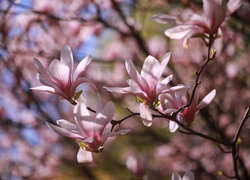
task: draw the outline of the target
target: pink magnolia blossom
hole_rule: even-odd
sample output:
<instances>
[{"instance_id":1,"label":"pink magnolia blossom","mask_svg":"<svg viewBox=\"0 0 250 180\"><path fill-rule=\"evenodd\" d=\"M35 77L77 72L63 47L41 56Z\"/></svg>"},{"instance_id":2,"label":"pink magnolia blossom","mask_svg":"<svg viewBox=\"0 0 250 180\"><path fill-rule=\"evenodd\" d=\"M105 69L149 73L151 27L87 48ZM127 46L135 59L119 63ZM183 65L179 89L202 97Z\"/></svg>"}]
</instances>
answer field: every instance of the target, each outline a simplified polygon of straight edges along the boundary
<instances>
[{"instance_id":1,"label":"pink magnolia blossom","mask_svg":"<svg viewBox=\"0 0 250 180\"><path fill-rule=\"evenodd\" d=\"M122 93L122 94L129 93L135 94L138 98L141 103L140 106L140 115L143 121L144 125L148 126L152 126L152 116L150 108L156 106L158 102L158 97L160 94L179 90L185 86L176 86L169 88L165 87L172 79L172 75L167 77L162 80L161 77L169 61L171 53L167 53L164 57L161 63L158 60L151 56L149 56L146 58L141 71L141 76L137 71L131 59L127 59L125 63L126 69L131 79L127 80L128 87L103 87L111 92Z\"/></svg>"},{"instance_id":2,"label":"pink magnolia blossom","mask_svg":"<svg viewBox=\"0 0 250 180\"><path fill-rule=\"evenodd\" d=\"M75 124L63 119L57 121L58 126L48 123L46 124L56 132L62 135L75 139L79 143L80 147L77 155L77 159L79 163L92 162L92 156L91 152L98 152L102 151L104 142L108 139L107 138L121 134L125 134L129 132L129 129L124 129L116 132L104 131L105 127L109 124L113 117L115 111L114 106L112 102L108 102L103 108L99 99L98 106L95 113L90 112L82 100L75 106L74 113Z\"/></svg>"},{"instance_id":3,"label":"pink magnolia blossom","mask_svg":"<svg viewBox=\"0 0 250 180\"><path fill-rule=\"evenodd\" d=\"M36 90L48 92L56 94L64 98L69 101L73 104L76 104L75 99L76 99L75 95L76 88L81 84L85 82L88 82L88 79L81 77L88 64L92 61L92 57L90 55L84 58L78 65L74 70L73 65L73 57L72 52L69 46L64 46L61 51L61 61L56 59L51 62L47 71L39 61L40 60L34 59L34 62L37 66L39 71L38 78L41 83L45 85L36 87L30 89L35 90Z\"/></svg>"},{"instance_id":4,"label":"pink magnolia blossom","mask_svg":"<svg viewBox=\"0 0 250 180\"><path fill-rule=\"evenodd\" d=\"M176 111L184 105L188 103L188 100L191 93L192 93L193 85L192 83L188 83L186 86L188 90L189 91L184 91L164 94L159 97L160 98L161 106L159 106L159 110L163 113L169 115ZM198 104L199 97L199 93L197 90L192 101L191 105L187 107L181 112L177 114L177 120L180 121L184 120L188 123L190 123L194 120L195 116L199 111L201 109L211 103L216 94L216 90L214 89L199 103ZM170 132L175 132L178 128L178 124L173 121L169 121L169 126Z\"/></svg>"},{"instance_id":5,"label":"pink magnolia blossom","mask_svg":"<svg viewBox=\"0 0 250 180\"><path fill-rule=\"evenodd\" d=\"M133 174L134 175L137 177L143 177L146 173L146 160L135 156L136 155L130 155L126 160L126 166Z\"/></svg>"},{"instance_id":6,"label":"pink magnolia blossom","mask_svg":"<svg viewBox=\"0 0 250 180\"><path fill-rule=\"evenodd\" d=\"M203 0L203 8L205 17L197 14L192 14L188 16L180 16L176 17L168 15L162 14L157 14L152 17L153 20L160 23L174 23L178 25L165 31L165 35L172 39L183 39L183 48L187 48L189 38L193 37L197 37L206 34L212 35L217 34L218 30L225 18L231 14L238 9L242 2L241 0L229 0L228 4L223 4L221 0Z\"/></svg>"},{"instance_id":7,"label":"pink magnolia blossom","mask_svg":"<svg viewBox=\"0 0 250 180\"><path fill-rule=\"evenodd\" d=\"M195 180L195 178L193 172L189 171L186 171L183 177L181 179L181 177L178 173L174 172L172 174L171 180Z\"/></svg>"}]
</instances>

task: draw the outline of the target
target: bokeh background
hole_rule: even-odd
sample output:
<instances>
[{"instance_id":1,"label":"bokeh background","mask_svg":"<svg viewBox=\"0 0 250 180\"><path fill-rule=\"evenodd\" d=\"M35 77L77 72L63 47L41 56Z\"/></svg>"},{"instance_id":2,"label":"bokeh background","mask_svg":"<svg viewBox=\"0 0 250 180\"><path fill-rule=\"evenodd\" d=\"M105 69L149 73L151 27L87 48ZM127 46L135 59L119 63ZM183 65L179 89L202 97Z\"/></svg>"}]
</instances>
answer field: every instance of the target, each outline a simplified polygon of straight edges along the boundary
<instances>
[{"instance_id":1,"label":"bokeh background","mask_svg":"<svg viewBox=\"0 0 250 180\"><path fill-rule=\"evenodd\" d=\"M73 106L56 96L47 93L33 92L29 88L39 85L36 75L37 71L32 58L38 58L45 67L54 59L59 57L61 48L66 44L72 48L76 65L82 59L90 53L93 57L93 62L88 66L85 76L92 80L98 88L104 101L113 101L116 106L116 111L114 119L120 119L129 114L126 108L138 113L138 104L135 96L112 94L103 89L103 86L125 86L128 78L124 64L124 58L132 58L139 70L144 60L149 54L161 60L166 52L171 51L172 57L164 75L174 74L174 78L171 85L184 84L194 79L194 71L203 63L206 49L202 41L198 39L190 39L189 49L183 49L181 41L171 40L164 36L164 30L173 26L158 24L150 20L151 16L157 13L163 13L175 15L188 13L192 11L202 15L202 0L196 0L67 0L0 0L0 176L2 180L42 179L57 180L55 179L111 180L136 179L125 165L126 160L131 154L140 157L144 166L148 179L169 180L173 171L183 174L187 170L192 170L195 174L196 179L211 180L228 178L219 175L217 171L222 171L226 174L233 175L233 166L231 154L223 153L221 147L198 137L185 135L177 131L171 135L168 129L168 122L163 119L155 119L152 127L148 128L144 126L139 118L131 118L121 123L122 127L131 128L131 133L111 139L105 144L104 152L94 155L94 164L77 164L76 159L78 145L70 139L62 137L52 131L45 125L46 121L54 122L61 118L73 121ZM217 95L211 104L200 112L191 126L193 129L227 141L231 141L250 102L250 65L249 61L250 53L249 45L250 35L250 1L243 1L242 7L225 21L222 26L223 38L216 40L214 48L217 52L216 58L207 68L201 78L200 99L213 89L217 89ZM250 125L248 120L241 133L240 156L250 174L250 143L249 139ZM88 86L82 85L86 97L88 92Z\"/></svg>"}]
</instances>

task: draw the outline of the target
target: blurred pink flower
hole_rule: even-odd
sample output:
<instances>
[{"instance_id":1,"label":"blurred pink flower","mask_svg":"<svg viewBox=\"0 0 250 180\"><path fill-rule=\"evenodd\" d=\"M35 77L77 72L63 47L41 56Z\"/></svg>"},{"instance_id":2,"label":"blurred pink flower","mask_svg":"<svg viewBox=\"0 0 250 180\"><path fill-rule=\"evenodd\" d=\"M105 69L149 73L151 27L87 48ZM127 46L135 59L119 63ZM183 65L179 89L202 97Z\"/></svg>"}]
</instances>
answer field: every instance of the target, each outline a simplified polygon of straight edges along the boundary
<instances>
[{"instance_id":1,"label":"blurred pink flower","mask_svg":"<svg viewBox=\"0 0 250 180\"><path fill-rule=\"evenodd\" d=\"M122 134L125 134L129 132L129 129L125 129L115 132L104 132L105 128L112 119L115 111L114 106L110 101L102 108L102 104L99 96L98 105L95 113L91 113L87 108L81 98L80 102L75 106L74 113L75 124L63 119L57 121L58 126L48 123L46 124L56 132L60 134L71 138L76 139L80 146L80 148L77 155L77 159L79 163L84 163L92 161L92 156L91 152L99 152L103 149L103 145L109 136L110 137Z\"/></svg>"},{"instance_id":2,"label":"blurred pink flower","mask_svg":"<svg viewBox=\"0 0 250 180\"><path fill-rule=\"evenodd\" d=\"M146 160L135 156L136 155L132 155L128 156L128 157L126 161L126 167L132 172L134 176L139 177L143 177L146 173Z\"/></svg>"},{"instance_id":3,"label":"blurred pink flower","mask_svg":"<svg viewBox=\"0 0 250 180\"><path fill-rule=\"evenodd\" d=\"M161 95L159 98L160 98L161 106L159 106L159 110L163 113L169 115L176 111L184 105L188 103L193 87L193 83L188 83L185 87L189 90L187 91L181 91L173 93L169 93ZM199 97L199 93L197 90L192 101L191 105L187 107L181 112L176 116L177 120L180 121L184 120L188 123L190 123L194 120L195 116L199 111L201 109L211 103L216 94L216 90L214 89L199 103L198 104ZM178 128L178 124L173 121L169 121L169 126L170 132L175 132Z\"/></svg>"},{"instance_id":4,"label":"blurred pink flower","mask_svg":"<svg viewBox=\"0 0 250 180\"><path fill-rule=\"evenodd\" d=\"M231 14L240 7L242 0L229 0L228 4L223 4L221 0L203 0L203 9L205 17L201 16L197 14L192 14L188 16L180 16L176 17L164 14L157 14L152 17L153 20L159 23L174 23L178 25L165 31L165 35L172 39L184 39L183 44L183 48L187 48L189 38L193 37L197 37L206 34L212 35L217 33L220 26L227 16Z\"/></svg>"},{"instance_id":5,"label":"blurred pink flower","mask_svg":"<svg viewBox=\"0 0 250 180\"><path fill-rule=\"evenodd\" d=\"M73 57L72 52L69 46L64 46L61 51L61 61L60 61L56 59L51 62L47 71L40 62L39 60L35 59L34 58L34 62L37 66L39 71L38 78L41 83L45 85L36 87L30 89L35 90L36 90L48 92L56 94L64 98L73 104L76 104L75 99L77 99L75 92L76 88L81 84L85 82L88 82L88 79L81 77L88 64L92 61L92 57L90 55L86 57L80 62L76 68L77 69L73 69Z\"/></svg>"},{"instance_id":6,"label":"blurred pink flower","mask_svg":"<svg viewBox=\"0 0 250 180\"><path fill-rule=\"evenodd\" d=\"M181 177L178 173L174 172L173 173L171 179L172 180L195 180L195 178L193 172L189 171L186 171L183 177L181 179Z\"/></svg>"},{"instance_id":7,"label":"blurred pink flower","mask_svg":"<svg viewBox=\"0 0 250 180\"><path fill-rule=\"evenodd\" d=\"M139 101L141 102L140 107L140 115L143 121L144 125L148 126L152 126L152 116L150 108L156 106L158 102L158 97L160 94L179 90L183 89L183 85L171 87L170 89L165 86L172 80L172 75L169 76L161 80L161 77L169 61L171 53L167 53L160 64L158 60L151 56L149 56L146 58L141 71L141 76L137 71L131 59L127 59L125 63L127 72L131 78L127 82L129 86L124 88L120 87L103 87L111 92L121 93L123 94L128 93L132 93L138 96Z\"/></svg>"}]
</instances>

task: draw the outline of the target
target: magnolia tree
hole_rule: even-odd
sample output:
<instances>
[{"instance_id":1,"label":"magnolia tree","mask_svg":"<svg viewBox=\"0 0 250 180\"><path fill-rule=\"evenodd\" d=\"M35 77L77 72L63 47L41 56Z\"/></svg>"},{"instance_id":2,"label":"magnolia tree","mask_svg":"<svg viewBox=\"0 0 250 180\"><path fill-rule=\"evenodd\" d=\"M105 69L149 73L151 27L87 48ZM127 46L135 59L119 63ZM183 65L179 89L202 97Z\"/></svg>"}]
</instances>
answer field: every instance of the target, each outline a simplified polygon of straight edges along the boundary
<instances>
[{"instance_id":1,"label":"magnolia tree","mask_svg":"<svg viewBox=\"0 0 250 180\"><path fill-rule=\"evenodd\" d=\"M170 1L97 0L17 1L0 1L1 20L0 25L1 85L0 102L0 151L1 163L0 176L4 179L126 179L166 179L179 180L250 179L250 144L248 138L250 125L247 121L250 115L249 100L250 75L249 56L249 1L236 0Z\"/></svg>"}]
</instances>

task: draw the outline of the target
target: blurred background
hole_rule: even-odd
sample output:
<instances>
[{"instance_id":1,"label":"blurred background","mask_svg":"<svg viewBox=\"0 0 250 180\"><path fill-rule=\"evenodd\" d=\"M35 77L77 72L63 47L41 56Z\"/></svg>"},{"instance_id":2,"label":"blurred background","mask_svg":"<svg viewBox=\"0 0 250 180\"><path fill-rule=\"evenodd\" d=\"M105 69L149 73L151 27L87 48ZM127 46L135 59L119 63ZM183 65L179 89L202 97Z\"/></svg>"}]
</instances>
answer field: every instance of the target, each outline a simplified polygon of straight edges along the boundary
<instances>
[{"instance_id":1,"label":"blurred background","mask_svg":"<svg viewBox=\"0 0 250 180\"><path fill-rule=\"evenodd\" d=\"M78 164L76 160L78 145L70 139L62 137L52 131L45 125L46 121L55 122L59 119L65 119L73 121L73 107L67 102L52 94L32 91L28 88L41 84L36 78L37 69L33 62L33 58L38 58L46 68L52 60L59 57L61 48L67 44L72 48L76 64L90 53L93 57L93 62L88 66L85 76L92 80L98 88L105 102L111 100L116 106L116 111L114 119L120 119L129 114L126 108L138 113L138 104L134 95L121 95L107 92L102 86L125 86L128 78L124 64L124 59L131 58L140 71L144 60L148 55L152 55L161 61L166 52L171 51L172 55L170 62L163 75L173 74L174 78L170 85L184 84L194 79L194 71L203 63L206 50L204 43L199 39L190 39L188 50L182 48L182 41L171 40L164 36L164 30L173 26L158 24L150 20L151 16L158 13L164 13L174 15L184 14L192 11L202 15L202 0L196 0L66 0L0 0L0 176L2 180L43 179L53 180L60 179L109 180L138 179L133 172L126 167L126 162L131 156L139 158L138 162L146 175L148 179L169 180L173 171L183 174L187 170L193 170L196 178L204 180L229 179L219 175L217 171L222 171L226 174L233 175L233 166L231 154L223 153L221 147L198 137L185 135L179 132L170 133L167 120L161 119L155 119L152 127L148 128L144 126L139 118L131 118L121 123L122 127L131 128L131 133L108 140L105 144L104 151L94 155L94 164ZM250 53L249 45L250 35L250 2L248 0L222 25L223 37L215 41L214 49L218 52L214 62L210 63L201 78L200 95L201 99L213 89L217 89L217 95L209 106L201 110L190 128L231 142L250 100L250 65L249 61ZM246 171L250 172L250 143L249 139L250 125L248 120L241 133L240 156L246 167ZM86 96L88 87L83 85Z\"/></svg>"}]
</instances>

